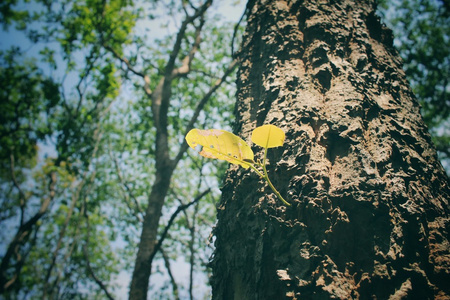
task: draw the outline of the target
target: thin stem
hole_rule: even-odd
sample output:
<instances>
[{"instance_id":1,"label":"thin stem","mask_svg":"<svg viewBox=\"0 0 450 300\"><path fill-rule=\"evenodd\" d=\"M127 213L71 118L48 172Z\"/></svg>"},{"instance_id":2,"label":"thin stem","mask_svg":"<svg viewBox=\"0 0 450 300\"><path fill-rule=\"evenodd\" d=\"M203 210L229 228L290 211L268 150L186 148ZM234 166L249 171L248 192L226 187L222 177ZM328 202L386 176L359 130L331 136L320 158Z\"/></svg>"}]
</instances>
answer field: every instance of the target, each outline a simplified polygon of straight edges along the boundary
<instances>
[{"instance_id":1,"label":"thin stem","mask_svg":"<svg viewBox=\"0 0 450 300\"><path fill-rule=\"evenodd\" d=\"M265 178L265 176L257 169L256 168L253 164L249 164L249 165L261 178Z\"/></svg>"},{"instance_id":2,"label":"thin stem","mask_svg":"<svg viewBox=\"0 0 450 300\"><path fill-rule=\"evenodd\" d=\"M264 151L264 156L263 163L262 165L264 174L263 178L267 181L268 185L270 186L273 191L284 204L288 206L291 206L291 204L286 201L276 189L271 182L268 176L268 174L266 168L267 149L266 147Z\"/></svg>"}]
</instances>

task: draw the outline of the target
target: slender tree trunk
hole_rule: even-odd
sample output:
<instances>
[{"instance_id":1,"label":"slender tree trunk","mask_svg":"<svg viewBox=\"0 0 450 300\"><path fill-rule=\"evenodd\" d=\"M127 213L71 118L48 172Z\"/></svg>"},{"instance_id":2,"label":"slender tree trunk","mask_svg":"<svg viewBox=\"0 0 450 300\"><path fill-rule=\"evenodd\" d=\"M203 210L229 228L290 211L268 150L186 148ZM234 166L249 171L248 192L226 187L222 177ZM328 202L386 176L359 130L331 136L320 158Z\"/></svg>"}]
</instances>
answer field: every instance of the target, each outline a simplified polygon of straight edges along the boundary
<instances>
[{"instance_id":1,"label":"slender tree trunk","mask_svg":"<svg viewBox=\"0 0 450 300\"><path fill-rule=\"evenodd\" d=\"M230 167L225 180L216 229L216 250L212 263L213 271L212 286L215 299L450 299L450 257L448 240L450 191L449 183L419 112L419 106L406 81L399 56L393 48L391 32L382 26L375 14L375 4L372 0L302 1L273 1L255 0L248 3L248 23L241 50L241 61L237 80L236 133L249 141L252 129L263 124L275 124L286 132L285 146L269 150L269 177L292 207L285 207L254 172L234 166ZM253 150L261 155L262 150L255 146Z\"/></svg>"},{"instance_id":2,"label":"slender tree trunk","mask_svg":"<svg viewBox=\"0 0 450 300\"><path fill-rule=\"evenodd\" d=\"M166 165L165 167L157 168L156 177L149 197L148 206L145 214L141 236L130 288L129 300L143 300L147 299L147 295L149 284L149 279L151 272L153 256L157 242L158 227L163 205L170 185L173 168L171 165Z\"/></svg>"},{"instance_id":3,"label":"slender tree trunk","mask_svg":"<svg viewBox=\"0 0 450 300\"><path fill-rule=\"evenodd\" d=\"M191 63L200 46L202 28L204 24L204 15L212 3L212 0L207 0L194 10L192 15L186 14L186 18L182 22L178 31L172 51L164 71L164 75L156 86L155 91L151 91L149 85L149 77L141 72L132 71L143 78L146 83L144 91L152 99L152 116L156 131L155 152L155 165L156 169L155 178L148 200L148 204L145 215L131 282L129 296L129 300L146 300L147 296L152 263L157 245L158 226L164 203L170 184L174 169L188 148L186 141L181 144L177 156L172 159L169 154L168 115L170 106L173 81L177 78L188 75L191 70ZM200 101L189 124L186 128L188 132L194 125L201 111L210 97L223 82L235 66L234 61L224 75L212 85L210 89ZM190 24L195 26L195 40L190 49L189 54L185 56L178 66L177 59L182 49L182 43L186 36L187 29ZM130 70L134 70L124 58L110 48L105 46L113 51L114 55L129 66ZM198 25L193 25L196 20L200 20Z\"/></svg>"}]
</instances>

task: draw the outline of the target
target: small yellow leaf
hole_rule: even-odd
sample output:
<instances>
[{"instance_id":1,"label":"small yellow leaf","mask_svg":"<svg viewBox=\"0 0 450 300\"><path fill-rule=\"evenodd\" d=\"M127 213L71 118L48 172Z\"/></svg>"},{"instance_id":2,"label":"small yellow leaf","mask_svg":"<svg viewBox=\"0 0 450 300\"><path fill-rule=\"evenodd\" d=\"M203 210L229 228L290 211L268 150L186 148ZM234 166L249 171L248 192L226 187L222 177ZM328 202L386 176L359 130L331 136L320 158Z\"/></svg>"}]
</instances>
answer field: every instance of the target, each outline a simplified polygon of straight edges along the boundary
<instances>
[{"instance_id":1,"label":"small yellow leaf","mask_svg":"<svg viewBox=\"0 0 450 300\"><path fill-rule=\"evenodd\" d=\"M198 153L201 155L208 158L213 158L227 161L234 164L238 164L247 169L253 161L254 156L253 152L246 142L239 137L228 131L217 129L203 130L193 129L188 132L185 138L189 146L194 149L199 145L203 146L202 150Z\"/></svg>"},{"instance_id":2,"label":"small yellow leaf","mask_svg":"<svg viewBox=\"0 0 450 300\"><path fill-rule=\"evenodd\" d=\"M262 147L267 148L271 148L281 146L283 145L285 138L285 134L283 130L278 127L274 125L264 125L259 127L258 127L253 130L251 139L253 143Z\"/></svg>"}]
</instances>

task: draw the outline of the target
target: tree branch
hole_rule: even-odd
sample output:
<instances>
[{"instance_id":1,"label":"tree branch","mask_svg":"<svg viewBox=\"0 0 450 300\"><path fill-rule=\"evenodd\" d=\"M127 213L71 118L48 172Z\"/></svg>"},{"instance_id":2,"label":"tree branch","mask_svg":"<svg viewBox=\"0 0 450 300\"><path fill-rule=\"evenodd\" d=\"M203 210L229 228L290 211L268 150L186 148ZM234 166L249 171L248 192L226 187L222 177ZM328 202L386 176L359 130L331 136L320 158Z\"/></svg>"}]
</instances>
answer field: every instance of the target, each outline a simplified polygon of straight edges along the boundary
<instances>
[{"instance_id":1,"label":"tree branch","mask_svg":"<svg viewBox=\"0 0 450 300\"><path fill-rule=\"evenodd\" d=\"M80 78L76 86L76 90L77 90L79 96L78 103L76 107L74 112L70 111L69 110L70 116L70 118L77 117L81 108L84 97L84 93L86 92L86 85L82 90L81 86L84 80L85 81L86 81L89 75L94 68L94 64L98 57L95 57L95 51L92 50L89 56L87 58L86 56L87 65L85 70L80 77Z\"/></svg>"},{"instance_id":2,"label":"tree branch","mask_svg":"<svg viewBox=\"0 0 450 300\"><path fill-rule=\"evenodd\" d=\"M53 250L51 262L47 270L44 286L44 296L52 289L49 290L48 286L50 283L50 277L52 273L54 267L55 267L58 254L61 248L63 239L72 216L75 206L77 200L81 191L81 189L84 184L84 178L78 186L76 192L72 196L70 207L63 225L60 230L58 240L55 249Z\"/></svg>"},{"instance_id":3,"label":"tree branch","mask_svg":"<svg viewBox=\"0 0 450 300\"><path fill-rule=\"evenodd\" d=\"M194 208L194 212L192 218L192 226L188 227L191 234L191 239L189 243L190 258L189 259L190 264L189 279L189 290L190 300L194 299L193 294L193 282L195 259L195 246L194 248L196 233L196 218L198 210L198 206L197 204Z\"/></svg>"},{"instance_id":4,"label":"tree branch","mask_svg":"<svg viewBox=\"0 0 450 300\"><path fill-rule=\"evenodd\" d=\"M22 226L24 222L25 207L26 197L19 184L16 178L15 173L15 159L14 155L11 150L10 159L10 166L11 178L13 182L13 184L17 189L19 193L19 204L21 213L20 220L20 225Z\"/></svg>"},{"instance_id":5,"label":"tree branch","mask_svg":"<svg viewBox=\"0 0 450 300\"><path fill-rule=\"evenodd\" d=\"M174 73L175 66L175 62L181 49L181 44L186 32L188 25L193 22L198 18L203 16L205 12L209 7L212 3L212 0L207 0L202 6L195 11L194 15L190 16L191 17L187 16L185 20L183 21L177 34L176 40L174 44L173 48L170 54L168 63L166 65L165 74L165 78L171 81ZM201 25L200 28L201 30Z\"/></svg>"},{"instance_id":6,"label":"tree branch","mask_svg":"<svg viewBox=\"0 0 450 300\"><path fill-rule=\"evenodd\" d=\"M152 91L150 87L150 77L142 72L139 71L135 69L128 59L120 55L117 51L107 44L103 42L103 47L107 50L113 54L113 56L126 65L127 69L144 80L144 92L145 92L147 96L151 97L153 92Z\"/></svg>"},{"instance_id":7,"label":"tree branch","mask_svg":"<svg viewBox=\"0 0 450 300\"><path fill-rule=\"evenodd\" d=\"M115 300L109 292L105 284L96 276L92 267L90 263L89 256L88 247L89 243L90 227L89 219L86 208L82 210L84 210L84 216L86 220L86 225L87 229L86 236L86 241L84 245L83 246L83 254L85 258L88 271L91 276L100 288L105 294L108 299L113 300ZM84 197L83 206L86 207L86 200Z\"/></svg>"},{"instance_id":8,"label":"tree branch","mask_svg":"<svg viewBox=\"0 0 450 300\"><path fill-rule=\"evenodd\" d=\"M26 222L19 226L18 230L10 244L9 244L4 256L0 265L0 294L4 293L7 290L11 287L18 278L18 274L21 270L17 270L14 274L10 276L10 280L7 279L8 275L8 270L10 266L11 260L13 254L20 255L18 252L20 245L26 241L31 233L34 227L42 216L47 212L48 207L53 199L55 195L56 176L56 172L54 171L48 175L50 179L49 186L49 196L45 198L40 207L38 212Z\"/></svg>"},{"instance_id":9,"label":"tree branch","mask_svg":"<svg viewBox=\"0 0 450 300\"><path fill-rule=\"evenodd\" d=\"M161 248L160 251L164 260L164 263L171 281L172 287L173 295L175 298L175 300L179 300L178 286L171 270L170 261L166 254L165 253Z\"/></svg>"},{"instance_id":10,"label":"tree branch","mask_svg":"<svg viewBox=\"0 0 450 300\"><path fill-rule=\"evenodd\" d=\"M186 17L183 21L177 34L175 42L164 71L164 75L157 87L159 90L156 96L152 100L152 110L158 135L164 136L167 129L167 114L170 104L172 80L176 77L182 75L186 75L189 70L189 65L198 49L197 43L200 43L199 31L201 30L202 22L197 28L198 37L194 43L194 45L191 49L190 54L185 59L182 66L175 70L175 62L181 50L181 45L185 35L188 25L194 22L198 18L202 18L205 12L211 4L213 0L207 0L202 6L195 11L194 15ZM157 144L162 144L168 141L157 141Z\"/></svg>"},{"instance_id":11,"label":"tree branch","mask_svg":"<svg viewBox=\"0 0 450 300\"><path fill-rule=\"evenodd\" d=\"M132 214L142 223L143 221L143 215L144 213L141 208L131 189L128 185L124 180L121 173L118 163L117 159L110 151L110 156L112 159L115 165L118 177L125 197L125 201ZM135 210L132 206L129 200L130 196L133 200L135 206Z\"/></svg>"},{"instance_id":12,"label":"tree branch","mask_svg":"<svg viewBox=\"0 0 450 300\"><path fill-rule=\"evenodd\" d=\"M240 24L244 18L248 10L248 6L246 6L246 8L240 18L238 22L235 26L233 32L233 34L231 42L231 57L233 58L237 58L238 55L235 55L234 46L234 41L236 37L238 29L239 29Z\"/></svg>"},{"instance_id":13,"label":"tree branch","mask_svg":"<svg viewBox=\"0 0 450 300\"><path fill-rule=\"evenodd\" d=\"M185 131L184 136L192 129L193 129L196 122L200 114L207 102L213 94L220 86L226 79L231 73L237 65L237 58L230 63L230 64L225 72L222 77L215 82L213 86L211 86L209 90L198 103L193 115L187 126ZM187 142L184 140L174 160L175 165L179 161L187 150L188 146Z\"/></svg>"},{"instance_id":14,"label":"tree branch","mask_svg":"<svg viewBox=\"0 0 450 300\"><path fill-rule=\"evenodd\" d=\"M154 257L161 247L162 244L167 235L168 232L175 219L178 215L181 212L185 210L197 202L211 191L211 189L209 188L203 192L199 195L192 201L186 204L180 205L174 213L173 213L160 238L156 244L153 252L151 255L149 260L152 261Z\"/></svg>"},{"instance_id":15,"label":"tree branch","mask_svg":"<svg viewBox=\"0 0 450 300\"><path fill-rule=\"evenodd\" d=\"M50 289L49 287L51 274L56 264L58 253L62 247L63 239L65 235L74 211L77 200L79 200L83 188L88 184L92 184L95 178L96 170L94 170L88 178L88 173L93 162L97 155L101 138L102 138L103 133L100 126L102 116L101 114L96 126L94 133L95 142L93 151L89 160L89 165L84 172L81 180L77 186L75 191L72 195L70 206L65 220L60 230L58 240L55 248L52 254L52 259L45 278L44 291L44 296L52 292L58 281L59 275ZM103 114L107 113L110 107L110 105L104 109Z\"/></svg>"},{"instance_id":16,"label":"tree branch","mask_svg":"<svg viewBox=\"0 0 450 300\"><path fill-rule=\"evenodd\" d=\"M205 21L204 20L203 16L201 16L200 22L199 26L196 26L195 37L194 42L188 55L183 59L182 64L179 68L175 69L172 73L173 78L183 76L189 73L191 69L191 63L193 59L199 48L202 39L201 38L201 31Z\"/></svg>"}]
</instances>

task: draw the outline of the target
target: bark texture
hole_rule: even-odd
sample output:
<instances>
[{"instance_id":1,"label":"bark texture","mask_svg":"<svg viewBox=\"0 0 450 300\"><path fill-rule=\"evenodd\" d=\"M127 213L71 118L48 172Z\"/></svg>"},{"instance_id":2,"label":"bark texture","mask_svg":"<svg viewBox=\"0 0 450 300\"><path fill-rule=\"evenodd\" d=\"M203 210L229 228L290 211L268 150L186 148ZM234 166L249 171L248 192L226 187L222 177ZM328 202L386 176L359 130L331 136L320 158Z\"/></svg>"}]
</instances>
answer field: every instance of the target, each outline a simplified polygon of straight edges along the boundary
<instances>
[{"instance_id":1,"label":"bark texture","mask_svg":"<svg viewBox=\"0 0 450 300\"><path fill-rule=\"evenodd\" d=\"M254 128L263 124L276 124L286 132L285 146L269 150L269 174L274 184L292 207L285 207L254 172L230 165L224 184L215 233L216 249L212 262L213 299L449 299L450 292L449 215L449 181L439 161L419 112L419 106L406 81L399 56L393 48L391 32L382 26L375 14L375 1L340 0L332 1L270 1L259 0L248 3L248 24L241 51L242 59L239 70L236 115L236 133L248 141ZM262 150L255 146L253 150L261 155Z\"/></svg>"}]
</instances>

